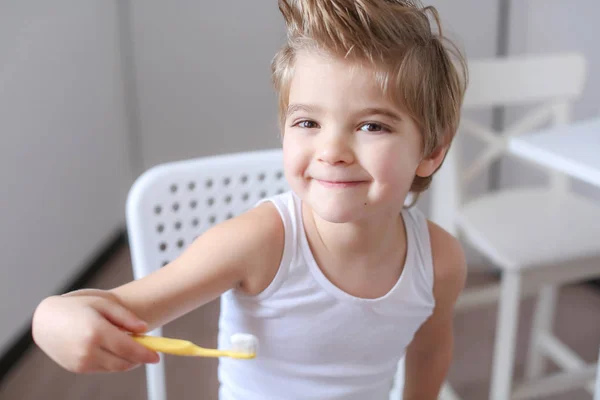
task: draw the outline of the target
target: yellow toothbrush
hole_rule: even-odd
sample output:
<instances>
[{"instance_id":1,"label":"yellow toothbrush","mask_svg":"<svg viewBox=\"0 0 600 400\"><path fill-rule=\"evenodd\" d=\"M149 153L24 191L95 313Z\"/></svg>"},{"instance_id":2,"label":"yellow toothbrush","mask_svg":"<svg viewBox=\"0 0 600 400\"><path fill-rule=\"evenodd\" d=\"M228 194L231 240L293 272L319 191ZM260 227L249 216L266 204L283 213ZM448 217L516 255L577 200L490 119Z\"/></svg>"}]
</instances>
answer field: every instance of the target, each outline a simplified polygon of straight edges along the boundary
<instances>
[{"instance_id":1,"label":"yellow toothbrush","mask_svg":"<svg viewBox=\"0 0 600 400\"><path fill-rule=\"evenodd\" d=\"M239 333L232 335L231 339L232 349L228 350L210 349L200 347L189 341L177 339L144 335L131 335L134 340L151 350L163 353L182 356L215 357L227 357L239 359L252 359L256 357L258 342L257 338L250 334L245 334Z\"/></svg>"}]
</instances>

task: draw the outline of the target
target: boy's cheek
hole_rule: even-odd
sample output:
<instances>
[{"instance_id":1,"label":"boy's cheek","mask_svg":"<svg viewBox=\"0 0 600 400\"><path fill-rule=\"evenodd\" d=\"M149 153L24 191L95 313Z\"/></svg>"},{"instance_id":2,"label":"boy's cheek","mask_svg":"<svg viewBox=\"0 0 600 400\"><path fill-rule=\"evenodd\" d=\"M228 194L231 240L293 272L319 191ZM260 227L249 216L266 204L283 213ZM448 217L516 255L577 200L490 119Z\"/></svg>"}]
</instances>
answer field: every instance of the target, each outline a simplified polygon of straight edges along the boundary
<instances>
[{"instance_id":1,"label":"boy's cheek","mask_svg":"<svg viewBox=\"0 0 600 400\"><path fill-rule=\"evenodd\" d=\"M284 164L286 168L291 167L295 167L297 168L299 164L305 164L309 162L311 157L311 149L308 143L304 140L297 138L298 135L290 134L284 138L283 147Z\"/></svg>"},{"instance_id":2,"label":"boy's cheek","mask_svg":"<svg viewBox=\"0 0 600 400\"><path fill-rule=\"evenodd\" d=\"M408 160L401 158L397 156L393 157L387 157L383 154L382 157L373 165L372 174L375 180L386 186L404 187L410 184L414 178L416 167L413 163Z\"/></svg>"},{"instance_id":3,"label":"boy's cheek","mask_svg":"<svg viewBox=\"0 0 600 400\"><path fill-rule=\"evenodd\" d=\"M299 148L292 146L284 149L284 174L288 182L293 185L293 182L300 180L304 177L307 168L309 164L309 159L303 151Z\"/></svg>"}]
</instances>

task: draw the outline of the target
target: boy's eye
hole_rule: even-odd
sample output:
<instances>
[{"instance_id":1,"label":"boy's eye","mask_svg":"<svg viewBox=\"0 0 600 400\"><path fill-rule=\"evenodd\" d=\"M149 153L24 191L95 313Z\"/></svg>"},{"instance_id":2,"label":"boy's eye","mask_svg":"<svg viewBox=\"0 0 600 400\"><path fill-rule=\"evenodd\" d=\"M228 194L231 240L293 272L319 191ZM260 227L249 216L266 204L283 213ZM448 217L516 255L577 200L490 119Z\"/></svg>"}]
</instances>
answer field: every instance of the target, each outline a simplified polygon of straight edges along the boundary
<instances>
[{"instance_id":1,"label":"boy's eye","mask_svg":"<svg viewBox=\"0 0 600 400\"><path fill-rule=\"evenodd\" d=\"M377 123L364 123L360 128L360 130L367 132L381 132L388 131L383 126Z\"/></svg>"},{"instance_id":2,"label":"boy's eye","mask_svg":"<svg viewBox=\"0 0 600 400\"><path fill-rule=\"evenodd\" d=\"M310 129L314 129L318 127L318 125L316 122L308 120L304 120L296 123L294 126L297 126L301 128Z\"/></svg>"}]
</instances>

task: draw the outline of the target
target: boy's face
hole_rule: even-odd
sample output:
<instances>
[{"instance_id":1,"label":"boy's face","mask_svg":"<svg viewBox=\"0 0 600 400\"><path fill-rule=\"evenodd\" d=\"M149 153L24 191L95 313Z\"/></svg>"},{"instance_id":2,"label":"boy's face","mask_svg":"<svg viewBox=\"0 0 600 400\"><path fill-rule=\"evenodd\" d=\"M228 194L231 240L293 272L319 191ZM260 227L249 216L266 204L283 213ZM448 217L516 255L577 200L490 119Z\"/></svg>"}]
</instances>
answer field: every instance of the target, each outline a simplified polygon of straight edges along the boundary
<instances>
[{"instance_id":1,"label":"boy's face","mask_svg":"<svg viewBox=\"0 0 600 400\"><path fill-rule=\"evenodd\" d=\"M395 213L401 209L421 160L422 138L417 126L410 117L384 96L370 69L351 64L347 61L325 57L309 52L301 52L297 57L294 75L290 84L289 105L284 131L283 146L286 177L292 188L320 217L331 222L347 222L356 221L374 213L388 212Z\"/></svg>"}]
</instances>

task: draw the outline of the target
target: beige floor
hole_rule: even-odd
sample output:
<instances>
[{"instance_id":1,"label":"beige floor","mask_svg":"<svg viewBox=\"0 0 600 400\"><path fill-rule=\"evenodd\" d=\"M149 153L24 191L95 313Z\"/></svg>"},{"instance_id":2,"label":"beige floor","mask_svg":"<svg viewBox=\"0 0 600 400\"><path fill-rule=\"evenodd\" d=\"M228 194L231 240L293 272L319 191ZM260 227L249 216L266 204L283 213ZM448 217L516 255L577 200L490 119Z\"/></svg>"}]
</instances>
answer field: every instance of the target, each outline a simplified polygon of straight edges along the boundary
<instances>
[{"instance_id":1,"label":"beige floor","mask_svg":"<svg viewBox=\"0 0 600 400\"><path fill-rule=\"evenodd\" d=\"M84 399L140 400L145 399L145 381L143 368L120 374L86 375L75 375L61 369L34 347L4 380L0 389L0 400L67 400ZM482 400L486 398L493 344L495 317L495 306L456 316L456 341L455 358L449 376L451 383L464 400ZM600 292L585 285L566 287L561 292L559 308L557 314L557 331L559 336L587 361L594 362L600 343ZM215 360L167 357L169 399L180 400L207 400L216 399L217 383ZM218 303L212 303L168 325L165 330L165 335L189 339L206 346L216 346ZM131 279L131 272L128 250L125 248L117 254L104 271L93 283L94 287L109 288ZM518 340L517 363L517 375L520 376L524 359L531 312L531 301L524 301ZM558 396L552 396L552 400L564 399L575 400L593 398L582 389ZM470 284L493 278L486 276L475 275Z\"/></svg>"}]
</instances>

